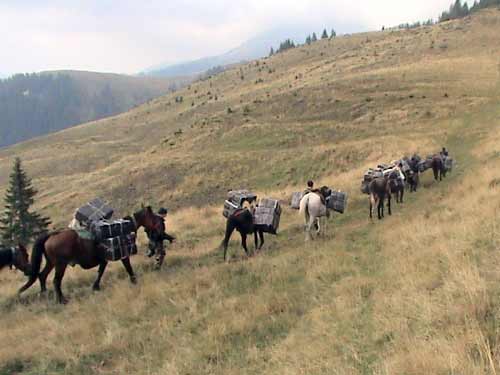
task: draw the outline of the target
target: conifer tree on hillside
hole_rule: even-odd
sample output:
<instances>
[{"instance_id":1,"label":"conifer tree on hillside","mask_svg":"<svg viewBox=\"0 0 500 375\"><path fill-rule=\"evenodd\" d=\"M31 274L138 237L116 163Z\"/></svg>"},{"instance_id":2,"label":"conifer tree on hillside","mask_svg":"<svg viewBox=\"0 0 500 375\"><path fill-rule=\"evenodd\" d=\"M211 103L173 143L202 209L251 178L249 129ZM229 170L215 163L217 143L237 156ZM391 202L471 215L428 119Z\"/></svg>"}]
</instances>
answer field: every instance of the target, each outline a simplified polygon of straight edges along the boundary
<instances>
[{"instance_id":1,"label":"conifer tree on hillside","mask_svg":"<svg viewBox=\"0 0 500 375\"><path fill-rule=\"evenodd\" d=\"M29 209L34 202L34 198L37 192L32 186L31 181L23 170L21 164L21 160L17 157L14 162L13 170L10 176L9 187L6 193L5 200L5 207L3 216L0 220L0 233L3 242L10 245L14 245L20 243L26 245L39 236L47 232L48 227L51 223L49 219Z\"/></svg>"},{"instance_id":2,"label":"conifer tree on hillside","mask_svg":"<svg viewBox=\"0 0 500 375\"><path fill-rule=\"evenodd\" d=\"M296 47L294 42L290 39L288 39L281 43L279 49L275 52L278 53L283 52L289 49L295 48Z\"/></svg>"},{"instance_id":3,"label":"conifer tree on hillside","mask_svg":"<svg viewBox=\"0 0 500 375\"><path fill-rule=\"evenodd\" d=\"M333 29L331 30L330 39L332 39L336 37L336 35L337 35L335 30Z\"/></svg>"},{"instance_id":4,"label":"conifer tree on hillside","mask_svg":"<svg viewBox=\"0 0 500 375\"><path fill-rule=\"evenodd\" d=\"M482 9L494 6L500 6L500 0L484 0L474 1L473 7L469 7L467 1L462 2L461 0L456 0L450 7L448 11L443 12L439 18L439 21L442 22L465 17L472 13L473 13Z\"/></svg>"},{"instance_id":5,"label":"conifer tree on hillside","mask_svg":"<svg viewBox=\"0 0 500 375\"><path fill-rule=\"evenodd\" d=\"M274 53L274 49L272 46L270 50L269 56L273 56L275 52Z\"/></svg>"},{"instance_id":6,"label":"conifer tree on hillside","mask_svg":"<svg viewBox=\"0 0 500 375\"><path fill-rule=\"evenodd\" d=\"M309 45L311 44L312 40L311 36L309 34L306 39L306 44Z\"/></svg>"},{"instance_id":7,"label":"conifer tree on hillside","mask_svg":"<svg viewBox=\"0 0 500 375\"><path fill-rule=\"evenodd\" d=\"M314 32L312 36L312 42L316 42L318 39L316 33Z\"/></svg>"},{"instance_id":8,"label":"conifer tree on hillside","mask_svg":"<svg viewBox=\"0 0 500 375\"><path fill-rule=\"evenodd\" d=\"M322 39L326 39L328 38L328 34L326 29L324 29L321 37Z\"/></svg>"}]
</instances>

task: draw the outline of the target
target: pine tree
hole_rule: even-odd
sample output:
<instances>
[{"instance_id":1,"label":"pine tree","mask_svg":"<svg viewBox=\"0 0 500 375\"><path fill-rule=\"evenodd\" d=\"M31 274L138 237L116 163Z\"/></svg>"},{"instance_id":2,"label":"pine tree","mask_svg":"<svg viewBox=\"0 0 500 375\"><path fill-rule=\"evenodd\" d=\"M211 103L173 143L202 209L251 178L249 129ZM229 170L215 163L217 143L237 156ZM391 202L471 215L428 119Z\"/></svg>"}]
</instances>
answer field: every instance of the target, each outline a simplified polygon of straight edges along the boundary
<instances>
[{"instance_id":1,"label":"pine tree","mask_svg":"<svg viewBox=\"0 0 500 375\"><path fill-rule=\"evenodd\" d=\"M3 217L0 220L0 231L2 239L6 244L13 245L20 243L26 245L42 234L47 232L48 227L51 223L49 219L29 209L34 202L34 198L37 192L32 186L31 181L23 170L21 164L21 159L15 158L13 170L10 176L10 185L6 193L5 200L5 208Z\"/></svg>"},{"instance_id":2,"label":"pine tree","mask_svg":"<svg viewBox=\"0 0 500 375\"><path fill-rule=\"evenodd\" d=\"M326 29L324 29L322 34L321 39L326 39L328 38L328 34Z\"/></svg>"},{"instance_id":3,"label":"pine tree","mask_svg":"<svg viewBox=\"0 0 500 375\"><path fill-rule=\"evenodd\" d=\"M269 56L273 56L275 52L274 53L274 49L272 46L270 50Z\"/></svg>"},{"instance_id":4,"label":"pine tree","mask_svg":"<svg viewBox=\"0 0 500 375\"><path fill-rule=\"evenodd\" d=\"M470 10L467 2L464 2L462 9L462 15L463 17L467 16L470 12Z\"/></svg>"},{"instance_id":5,"label":"pine tree","mask_svg":"<svg viewBox=\"0 0 500 375\"><path fill-rule=\"evenodd\" d=\"M331 31L330 39L334 39L336 36L337 35L335 30L333 28Z\"/></svg>"},{"instance_id":6,"label":"pine tree","mask_svg":"<svg viewBox=\"0 0 500 375\"><path fill-rule=\"evenodd\" d=\"M316 42L318 39L316 33L314 32L312 36L312 42Z\"/></svg>"},{"instance_id":7,"label":"pine tree","mask_svg":"<svg viewBox=\"0 0 500 375\"><path fill-rule=\"evenodd\" d=\"M309 45L311 44L312 40L310 35L308 35L306 39L306 44Z\"/></svg>"},{"instance_id":8,"label":"pine tree","mask_svg":"<svg viewBox=\"0 0 500 375\"><path fill-rule=\"evenodd\" d=\"M289 49L294 48L296 47L294 42L290 39L286 39L284 42L280 43L280 47L279 48L276 52L278 53L283 52Z\"/></svg>"}]
</instances>

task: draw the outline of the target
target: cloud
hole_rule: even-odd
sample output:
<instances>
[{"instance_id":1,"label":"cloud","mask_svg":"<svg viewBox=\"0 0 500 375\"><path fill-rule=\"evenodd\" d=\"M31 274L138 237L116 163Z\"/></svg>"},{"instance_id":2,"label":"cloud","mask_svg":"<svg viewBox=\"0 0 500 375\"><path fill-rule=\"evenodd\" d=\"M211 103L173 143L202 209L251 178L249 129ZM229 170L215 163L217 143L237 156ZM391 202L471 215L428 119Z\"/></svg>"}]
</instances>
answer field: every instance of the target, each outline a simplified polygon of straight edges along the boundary
<instances>
[{"instance_id":1,"label":"cloud","mask_svg":"<svg viewBox=\"0 0 500 375\"><path fill-rule=\"evenodd\" d=\"M449 6L450 0L361 0L355 3L347 0L213 0L209 1L193 0L152 0L148 1L128 0L51 0L35 0L13 1L0 1L0 32L3 41L0 53L0 72L7 73L60 69L76 69L133 73L162 62L174 62L221 53L264 31L286 25L299 25L308 27L317 32L325 28L335 27L337 31L348 32L378 29L383 25L392 25L435 17Z\"/></svg>"}]
</instances>

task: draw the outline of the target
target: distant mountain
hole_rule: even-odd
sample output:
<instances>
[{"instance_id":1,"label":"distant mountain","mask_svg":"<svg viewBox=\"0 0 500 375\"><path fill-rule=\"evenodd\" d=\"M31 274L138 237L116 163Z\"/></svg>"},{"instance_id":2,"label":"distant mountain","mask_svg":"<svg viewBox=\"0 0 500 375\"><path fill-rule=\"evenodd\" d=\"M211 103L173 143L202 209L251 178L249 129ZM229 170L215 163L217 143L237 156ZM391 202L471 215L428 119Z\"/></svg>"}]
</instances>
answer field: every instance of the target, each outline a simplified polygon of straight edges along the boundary
<instances>
[{"instance_id":1,"label":"distant mountain","mask_svg":"<svg viewBox=\"0 0 500 375\"><path fill-rule=\"evenodd\" d=\"M175 64L171 65L161 65L147 69L143 74L150 76L165 77L186 76L200 74L215 67L224 66L255 59L263 57L268 55L272 46L276 50L280 43L286 39L291 39L302 44L305 40L306 36L314 31L319 35L319 31L311 29L305 26L299 26L295 25L292 27L284 27L275 29L264 33L245 42L238 47L218 56L207 57Z\"/></svg>"},{"instance_id":2,"label":"distant mountain","mask_svg":"<svg viewBox=\"0 0 500 375\"><path fill-rule=\"evenodd\" d=\"M30 74L19 74L6 79L0 80L0 147L9 145L38 136L70 127L82 123L114 115L128 110L151 99L166 93L187 82L188 79L171 78L134 77L116 74L99 73L78 71L55 71Z\"/></svg>"}]
</instances>

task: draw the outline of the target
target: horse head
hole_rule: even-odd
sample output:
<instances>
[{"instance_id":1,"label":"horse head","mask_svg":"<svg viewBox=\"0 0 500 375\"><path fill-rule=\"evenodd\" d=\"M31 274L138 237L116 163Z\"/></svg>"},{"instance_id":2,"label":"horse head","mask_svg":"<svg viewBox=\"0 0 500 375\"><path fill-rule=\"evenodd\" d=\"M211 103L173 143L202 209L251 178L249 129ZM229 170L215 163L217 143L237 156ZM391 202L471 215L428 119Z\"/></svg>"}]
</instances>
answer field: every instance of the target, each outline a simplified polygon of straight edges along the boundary
<instances>
[{"instance_id":1,"label":"horse head","mask_svg":"<svg viewBox=\"0 0 500 375\"><path fill-rule=\"evenodd\" d=\"M28 276L31 275L31 265L29 261L29 257L27 249L21 244L17 244L19 245L13 249L13 254L12 265L17 269L18 269Z\"/></svg>"},{"instance_id":2,"label":"horse head","mask_svg":"<svg viewBox=\"0 0 500 375\"><path fill-rule=\"evenodd\" d=\"M254 200L251 201L245 200L242 205L242 208L249 210L252 214L252 216L255 212L256 205Z\"/></svg>"},{"instance_id":3,"label":"horse head","mask_svg":"<svg viewBox=\"0 0 500 375\"><path fill-rule=\"evenodd\" d=\"M151 206L146 206L142 205L140 210L134 213L133 217L134 217L136 225L136 229L139 229L140 227L144 227L146 231L151 232L156 232L160 233L163 231L162 226L160 222L161 219L156 215L154 213Z\"/></svg>"}]
</instances>

